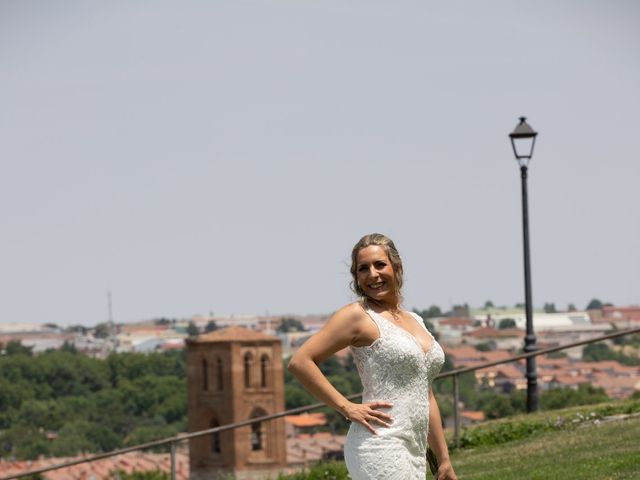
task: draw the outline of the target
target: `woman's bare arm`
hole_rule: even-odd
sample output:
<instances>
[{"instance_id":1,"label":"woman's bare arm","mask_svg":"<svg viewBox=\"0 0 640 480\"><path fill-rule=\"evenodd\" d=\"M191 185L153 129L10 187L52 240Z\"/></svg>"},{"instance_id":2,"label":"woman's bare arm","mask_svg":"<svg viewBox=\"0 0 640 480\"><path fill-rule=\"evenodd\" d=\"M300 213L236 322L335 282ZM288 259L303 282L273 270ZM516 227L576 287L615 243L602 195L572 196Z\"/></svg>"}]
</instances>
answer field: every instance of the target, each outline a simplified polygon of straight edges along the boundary
<instances>
[{"instance_id":1,"label":"woman's bare arm","mask_svg":"<svg viewBox=\"0 0 640 480\"><path fill-rule=\"evenodd\" d=\"M429 414L429 421L428 444L436 456L439 467L436 476L436 480L456 480L457 478L453 469L450 459L447 445L443 430L441 417L438 405L432 390L430 391Z\"/></svg>"},{"instance_id":2,"label":"woman's bare arm","mask_svg":"<svg viewBox=\"0 0 640 480\"><path fill-rule=\"evenodd\" d=\"M374 433L371 421L387 427L392 420L389 415L376 409L393 406L388 402L375 402L368 404L356 404L347 400L341 393L336 390L322 373L318 365L336 352L359 341L362 331L365 312L358 304L352 304L341 309L332 316L322 329L306 341L294 355L289 362L288 369L305 387L309 392L322 402L337 410L349 420L360 423Z\"/></svg>"}]
</instances>

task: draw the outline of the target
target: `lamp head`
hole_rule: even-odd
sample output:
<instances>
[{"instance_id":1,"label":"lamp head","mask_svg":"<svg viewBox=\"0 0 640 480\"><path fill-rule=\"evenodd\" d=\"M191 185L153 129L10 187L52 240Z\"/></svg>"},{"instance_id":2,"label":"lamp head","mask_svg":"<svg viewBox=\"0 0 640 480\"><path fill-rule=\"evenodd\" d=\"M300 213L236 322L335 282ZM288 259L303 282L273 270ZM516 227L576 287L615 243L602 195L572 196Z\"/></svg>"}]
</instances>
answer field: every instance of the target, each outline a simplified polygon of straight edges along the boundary
<instances>
[{"instance_id":1,"label":"lamp head","mask_svg":"<svg viewBox=\"0 0 640 480\"><path fill-rule=\"evenodd\" d=\"M537 132L533 130L531 126L526 121L526 117L520 117L520 122L515 128L513 132L509 134L515 156L521 166L528 164L528 161L532 158Z\"/></svg>"}]
</instances>

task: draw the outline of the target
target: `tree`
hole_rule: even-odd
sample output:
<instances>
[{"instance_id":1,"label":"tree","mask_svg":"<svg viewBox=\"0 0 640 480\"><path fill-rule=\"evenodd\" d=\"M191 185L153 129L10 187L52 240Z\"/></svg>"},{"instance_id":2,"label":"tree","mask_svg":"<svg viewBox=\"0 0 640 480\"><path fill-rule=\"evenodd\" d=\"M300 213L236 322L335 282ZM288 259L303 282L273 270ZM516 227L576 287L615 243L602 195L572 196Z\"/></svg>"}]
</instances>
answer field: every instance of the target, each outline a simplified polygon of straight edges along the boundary
<instances>
[{"instance_id":1,"label":"tree","mask_svg":"<svg viewBox=\"0 0 640 480\"><path fill-rule=\"evenodd\" d=\"M525 308L525 304L523 303L516 303L514 308L523 309Z\"/></svg>"},{"instance_id":2,"label":"tree","mask_svg":"<svg viewBox=\"0 0 640 480\"><path fill-rule=\"evenodd\" d=\"M500 320L498 327L500 329L516 328L516 323L514 319L510 318L507 318Z\"/></svg>"},{"instance_id":3,"label":"tree","mask_svg":"<svg viewBox=\"0 0 640 480\"><path fill-rule=\"evenodd\" d=\"M444 316L439 306L435 305L431 305L428 310L427 318L432 318Z\"/></svg>"},{"instance_id":4,"label":"tree","mask_svg":"<svg viewBox=\"0 0 640 480\"><path fill-rule=\"evenodd\" d=\"M143 438L172 436L186 428L185 351L175 351L145 354L131 353L112 353L106 361L85 356L67 349L47 352L31 357L22 354L0 355L0 456L13 455L18 459L36 458L40 455L73 454L80 450L97 451L113 450L136 436ZM46 432L55 432L58 436L54 439L47 439Z\"/></svg>"},{"instance_id":5,"label":"tree","mask_svg":"<svg viewBox=\"0 0 640 480\"><path fill-rule=\"evenodd\" d=\"M107 323L100 323L95 327L94 332L94 336L97 338L107 338L110 334L110 325Z\"/></svg>"},{"instance_id":6,"label":"tree","mask_svg":"<svg viewBox=\"0 0 640 480\"><path fill-rule=\"evenodd\" d=\"M198 336L200 332L198 328L192 320L188 324L187 329L187 333L190 337L194 337Z\"/></svg>"},{"instance_id":7,"label":"tree","mask_svg":"<svg viewBox=\"0 0 640 480\"><path fill-rule=\"evenodd\" d=\"M295 384L285 384L285 408L290 409L313 404L315 400L313 396L306 391L303 387Z\"/></svg>"},{"instance_id":8,"label":"tree","mask_svg":"<svg viewBox=\"0 0 640 480\"><path fill-rule=\"evenodd\" d=\"M432 322L427 318L423 318L423 322L428 331L432 334L434 338L438 341L440 340L440 336L438 332L436 330Z\"/></svg>"},{"instance_id":9,"label":"tree","mask_svg":"<svg viewBox=\"0 0 640 480\"><path fill-rule=\"evenodd\" d=\"M567 307L567 311L569 312L573 312L577 311L577 309L573 303L569 303Z\"/></svg>"},{"instance_id":10,"label":"tree","mask_svg":"<svg viewBox=\"0 0 640 480\"><path fill-rule=\"evenodd\" d=\"M210 320L207 324L204 329L204 332L207 333L217 330L219 328L214 320Z\"/></svg>"},{"instance_id":11,"label":"tree","mask_svg":"<svg viewBox=\"0 0 640 480\"><path fill-rule=\"evenodd\" d=\"M587 384L582 384L575 390L563 388L556 388L541 392L540 405L543 410L558 409L572 406L592 404L607 401L609 399L603 389Z\"/></svg>"},{"instance_id":12,"label":"tree","mask_svg":"<svg viewBox=\"0 0 640 480\"><path fill-rule=\"evenodd\" d=\"M461 305L454 305L452 311L450 312L450 316L463 317L469 317L469 304L465 303Z\"/></svg>"},{"instance_id":13,"label":"tree","mask_svg":"<svg viewBox=\"0 0 640 480\"><path fill-rule=\"evenodd\" d=\"M66 352L73 354L77 354L79 352L78 351L74 343L70 342L67 340L65 340L61 348L60 349L61 351Z\"/></svg>"},{"instance_id":14,"label":"tree","mask_svg":"<svg viewBox=\"0 0 640 480\"><path fill-rule=\"evenodd\" d=\"M616 359L616 354L606 343L600 342L592 343L584 347L582 357L584 361L594 361L611 360Z\"/></svg>"},{"instance_id":15,"label":"tree","mask_svg":"<svg viewBox=\"0 0 640 480\"><path fill-rule=\"evenodd\" d=\"M487 419L493 419L505 417L514 413L514 408L509 398L505 395L489 390L482 393L479 398L477 407L484 412Z\"/></svg>"},{"instance_id":16,"label":"tree","mask_svg":"<svg viewBox=\"0 0 640 480\"><path fill-rule=\"evenodd\" d=\"M423 319L439 317L443 316L443 314L440 308L436 305L431 305L428 309L420 310L419 310L415 308L413 310L416 314L420 315Z\"/></svg>"},{"instance_id":17,"label":"tree","mask_svg":"<svg viewBox=\"0 0 640 480\"><path fill-rule=\"evenodd\" d=\"M493 341L489 341L485 342L479 343L475 345L476 350L483 352L490 351L492 351L496 349L496 343Z\"/></svg>"},{"instance_id":18,"label":"tree","mask_svg":"<svg viewBox=\"0 0 640 480\"><path fill-rule=\"evenodd\" d=\"M9 356L14 355L20 355L33 356L32 349L33 351L33 347L29 347L25 346L18 340L10 340L4 347L5 354Z\"/></svg>"},{"instance_id":19,"label":"tree","mask_svg":"<svg viewBox=\"0 0 640 480\"><path fill-rule=\"evenodd\" d=\"M487 300L484 305L484 307L485 309L494 308L494 304L491 300Z\"/></svg>"},{"instance_id":20,"label":"tree","mask_svg":"<svg viewBox=\"0 0 640 480\"><path fill-rule=\"evenodd\" d=\"M159 470L141 471L137 471L129 473L120 470L116 473L114 473L112 478L116 478L120 480L169 480L170 478L169 474L165 472Z\"/></svg>"},{"instance_id":21,"label":"tree","mask_svg":"<svg viewBox=\"0 0 640 480\"><path fill-rule=\"evenodd\" d=\"M551 303L545 303L544 305L544 309L545 313L556 313L557 311L554 303L550 302Z\"/></svg>"},{"instance_id":22,"label":"tree","mask_svg":"<svg viewBox=\"0 0 640 480\"><path fill-rule=\"evenodd\" d=\"M276 330L279 333L299 332L306 331L305 326L298 320L294 318L290 317L282 317L278 326Z\"/></svg>"},{"instance_id":23,"label":"tree","mask_svg":"<svg viewBox=\"0 0 640 480\"><path fill-rule=\"evenodd\" d=\"M612 341L615 345L623 346L628 345L632 346L636 348L640 348L640 332L635 334L629 335L613 338ZM617 330L617 328L614 329Z\"/></svg>"},{"instance_id":24,"label":"tree","mask_svg":"<svg viewBox=\"0 0 640 480\"><path fill-rule=\"evenodd\" d=\"M88 330L87 327L80 325L70 325L72 326L68 326L65 330L67 332L76 333L80 333L84 336L86 335Z\"/></svg>"},{"instance_id":25,"label":"tree","mask_svg":"<svg viewBox=\"0 0 640 480\"><path fill-rule=\"evenodd\" d=\"M593 298L588 304L586 308L586 310L595 310L602 309L603 304L602 303L599 299Z\"/></svg>"},{"instance_id":26,"label":"tree","mask_svg":"<svg viewBox=\"0 0 640 480\"><path fill-rule=\"evenodd\" d=\"M583 360L588 361L593 361L614 360L626 365L640 365L640 358L628 356L621 352L612 350L606 343L600 342L590 344L584 347L583 352Z\"/></svg>"},{"instance_id":27,"label":"tree","mask_svg":"<svg viewBox=\"0 0 640 480\"><path fill-rule=\"evenodd\" d=\"M566 352L562 351L558 351L556 352L552 352L548 354L547 353L547 358L554 359L567 358L568 356L568 354Z\"/></svg>"}]
</instances>

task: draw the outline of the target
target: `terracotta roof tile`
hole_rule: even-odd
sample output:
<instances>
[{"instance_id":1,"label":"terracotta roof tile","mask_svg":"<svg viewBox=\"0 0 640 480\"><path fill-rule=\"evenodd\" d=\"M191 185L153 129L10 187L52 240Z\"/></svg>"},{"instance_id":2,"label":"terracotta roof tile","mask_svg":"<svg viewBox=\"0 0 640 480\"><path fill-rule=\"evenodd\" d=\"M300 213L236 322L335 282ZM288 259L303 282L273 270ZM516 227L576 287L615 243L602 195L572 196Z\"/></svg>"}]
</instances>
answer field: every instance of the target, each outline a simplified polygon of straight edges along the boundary
<instances>
[{"instance_id":1,"label":"terracotta roof tile","mask_svg":"<svg viewBox=\"0 0 640 480\"><path fill-rule=\"evenodd\" d=\"M471 326L474 324L474 320L468 318L460 317L450 317L439 321L439 325L460 326Z\"/></svg>"},{"instance_id":2,"label":"terracotta roof tile","mask_svg":"<svg viewBox=\"0 0 640 480\"><path fill-rule=\"evenodd\" d=\"M551 381L555 381L557 383L565 385L577 385L591 383L585 376L579 375L554 375Z\"/></svg>"},{"instance_id":3,"label":"terracotta roof tile","mask_svg":"<svg viewBox=\"0 0 640 480\"><path fill-rule=\"evenodd\" d=\"M494 351L481 352L481 357L488 362L503 360L512 357L512 354L506 351L502 350L497 350Z\"/></svg>"},{"instance_id":4,"label":"terracotta roof tile","mask_svg":"<svg viewBox=\"0 0 640 480\"><path fill-rule=\"evenodd\" d=\"M467 411L463 410L462 412L461 410L461 416L470 420L475 421L484 421L485 419L485 415L483 411Z\"/></svg>"},{"instance_id":5,"label":"terracotta roof tile","mask_svg":"<svg viewBox=\"0 0 640 480\"><path fill-rule=\"evenodd\" d=\"M499 338L520 337L524 337L524 331L519 329L512 328L504 329L498 329L490 327L482 327L467 333L465 334L476 338Z\"/></svg>"},{"instance_id":6,"label":"terracotta roof tile","mask_svg":"<svg viewBox=\"0 0 640 480\"><path fill-rule=\"evenodd\" d=\"M56 470L42 474L43 478L47 480L80 480L110 478L110 474L120 469L129 473L137 471L159 470L169 472L169 456L164 454L141 452L131 452L116 457L108 458L89 463L76 465L67 468ZM39 468L58 464L83 457L84 456L64 458L50 458L28 462L0 462L0 476L5 476ZM189 480L189 465L188 454L178 451L176 455L177 465L181 468L177 469L177 479L182 480Z\"/></svg>"},{"instance_id":7,"label":"terracotta roof tile","mask_svg":"<svg viewBox=\"0 0 640 480\"><path fill-rule=\"evenodd\" d=\"M480 358L483 352L481 352L473 347L469 346L462 346L460 347L445 347L445 353L450 356L461 357L476 358Z\"/></svg>"},{"instance_id":8,"label":"terracotta roof tile","mask_svg":"<svg viewBox=\"0 0 640 480\"><path fill-rule=\"evenodd\" d=\"M567 358L548 358L544 356L537 356L536 359L536 364L538 367L549 368L560 368L569 366L571 364Z\"/></svg>"},{"instance_id":9,"label":"terracotta roof tile","mask_svg":"<svg viewBox=\"0 0 640 480\"><path fill-rule=\"evenodd\" d=\"M258 331L242 327L227 327L199 336L194 339L187 340L187 343L205 343L241 341L261 341L265 340L272 341L276 340L280 341L279 337L267 335Z\"/></svg>"},{"instance_id":10,"label":"terracotta roof tile","mask_svg":"<svg viewBox=\"0 0 640 480\"><path fill-rule=\"evenodd\" d=\"M497 372L508 378L523 378L523 373L518 368L513 365L509 364L502 364L504 365L499 365L495 367Z\"/></svg>"},{"instance_id":11,"label":"terracotta roof tile","mask_svg":"<svg viewBox=\"0 0 640 480\"><path fill-rule=\"evenodd\" d=\"M322 413L308 413L306 414L285 416L285 422L296 427L304 428L305 427L322 426L327 424L326 414Z\"/></svg>"}]
</instances>

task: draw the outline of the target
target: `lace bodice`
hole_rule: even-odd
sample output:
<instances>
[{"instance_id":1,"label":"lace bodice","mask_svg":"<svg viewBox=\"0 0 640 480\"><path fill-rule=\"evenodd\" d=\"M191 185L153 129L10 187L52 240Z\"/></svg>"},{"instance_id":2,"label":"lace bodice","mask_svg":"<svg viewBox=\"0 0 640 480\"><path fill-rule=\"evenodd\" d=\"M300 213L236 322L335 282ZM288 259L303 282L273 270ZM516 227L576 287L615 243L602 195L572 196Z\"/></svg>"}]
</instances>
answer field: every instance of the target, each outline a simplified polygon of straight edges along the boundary
<instances>
[{"instance_id":1,"label":"lace bodice","mask_svg":"<svg viewBox=\"0 0 640 480\"><path fill-rule=\"evenodd\" d=\"M374 426L378 435L372 434L359 424L352 424L348 434L345 449L345 459L353 480L366 479L424 479L426 468L425 460L429 423L429 393L432 380L439 372L444 362L444 354L440 346L425 327L432 340L426 353L412 334L368 308L368 313L378 327L380 335L371 345L362 347L350 347L363 385L363 403L375 401L390 401L394 406L388 410L394 419L391 427ZM412 313L413 317L424 328L422 317Z\"/></svg>"}]
</instances>

